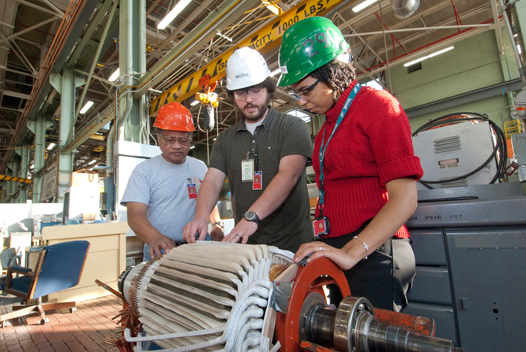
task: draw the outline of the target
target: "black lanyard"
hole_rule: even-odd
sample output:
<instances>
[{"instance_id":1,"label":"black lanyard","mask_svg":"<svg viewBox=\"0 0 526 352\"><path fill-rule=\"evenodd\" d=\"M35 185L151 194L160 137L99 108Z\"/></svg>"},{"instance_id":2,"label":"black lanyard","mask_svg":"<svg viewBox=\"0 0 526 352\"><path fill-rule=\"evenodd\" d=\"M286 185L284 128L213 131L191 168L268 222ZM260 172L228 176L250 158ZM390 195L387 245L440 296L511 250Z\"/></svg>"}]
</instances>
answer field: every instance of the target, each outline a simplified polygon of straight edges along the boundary
<instances>
[{"instance_id":1,"label":"black lanyard","mask_svg":"<svg viewBox=\"0 0 526 352\"><path fill-rule=\"evenodd\" d=\"M248 159L249 155L252 154L254 155L254 164L255 172L259 171L258 167L259 161L259 148L261 144L263 138L273 119L274 115L275 114L272 114L269 121L259 139L259 141L257 144L255 152L250 152L247 147L245 134L246 136L246 131L243 131L243 136L244 144L246 152L246 158Z\"/></svg>"}]
</instances>

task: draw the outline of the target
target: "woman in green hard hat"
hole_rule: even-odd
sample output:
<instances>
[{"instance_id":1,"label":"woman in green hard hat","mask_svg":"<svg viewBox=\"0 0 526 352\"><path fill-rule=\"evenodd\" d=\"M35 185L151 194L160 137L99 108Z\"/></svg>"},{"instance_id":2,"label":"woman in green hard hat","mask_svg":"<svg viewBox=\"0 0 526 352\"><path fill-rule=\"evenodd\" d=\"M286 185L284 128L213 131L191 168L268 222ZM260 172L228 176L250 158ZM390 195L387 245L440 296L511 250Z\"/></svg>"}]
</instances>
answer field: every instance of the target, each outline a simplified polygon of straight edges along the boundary
<instances>
[{"instance_id":1,"label":"woman in green hard hat","mask_svg":"<svg viewBox=\"0 0 526 352\"><path fill-rule=\"evenodd\" d=\"M294 260L298 261L311 254L309 261L322 256L328 257L345 271L353 296L363 296L369 299L374 307L398 311L407 304L406 294L415 275L415 259L409 240L409 233L404 224L415 211L417 203L416 181L424 174L418 157L414 156L409 121L397 100L390 93L357 84L354 66L349 62L347 51L349 47L338 28L328 19L321 17L311 17L296 23L284 33L279 60L282 75L277 85L290 87L290 92L302 108L314 114L325 114L326 120L315 139L313 161L317 183L320 193L313 230L320 241L303 244L295 255ZM331 303L339 304L339 290L331 289Z\"/></svg>"}]
</instances>

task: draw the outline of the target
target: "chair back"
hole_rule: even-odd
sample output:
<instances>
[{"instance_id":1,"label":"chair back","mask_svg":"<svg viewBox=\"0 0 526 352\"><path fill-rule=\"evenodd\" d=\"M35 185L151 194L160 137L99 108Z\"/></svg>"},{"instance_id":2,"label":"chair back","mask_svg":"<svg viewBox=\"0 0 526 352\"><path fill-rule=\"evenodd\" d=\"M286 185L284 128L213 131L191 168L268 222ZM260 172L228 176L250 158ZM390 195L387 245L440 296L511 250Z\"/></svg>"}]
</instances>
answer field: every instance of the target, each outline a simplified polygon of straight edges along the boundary
<instances>
[{"instance_id":1,"label":"chair back","mask_svg":"<svg viewBox=\"0 0 526 352\"><path fill-rule=\"evenodd\" d=\"M89 241L71 241L54 244L42 248L47 251L43 261L41 270L32 297L40 297L69 288L76 286L79 282L89 247Z\"/></svg>"},{"instance_id":2,"label":"chair back","mask_svg":"<svg viewBox=\"0 0 526 352\"><path fill-rule=\"evenodd\" d=\"M7 248L3 250L2 250L0 254L0 260L2 268L5 269L12 265L21 265L21 256L16 254L18 253L17 252L15 248Z\"/></svg>"}]
</instances>

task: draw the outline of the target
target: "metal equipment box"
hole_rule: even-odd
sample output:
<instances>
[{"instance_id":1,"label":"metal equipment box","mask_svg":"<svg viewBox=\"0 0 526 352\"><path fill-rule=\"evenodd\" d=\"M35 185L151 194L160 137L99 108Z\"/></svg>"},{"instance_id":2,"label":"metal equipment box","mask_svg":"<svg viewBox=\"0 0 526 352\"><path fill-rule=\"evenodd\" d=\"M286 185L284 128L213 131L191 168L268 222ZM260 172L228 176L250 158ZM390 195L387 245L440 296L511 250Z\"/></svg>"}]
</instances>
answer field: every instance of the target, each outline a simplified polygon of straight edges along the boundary
<instances>
[{"instance_id":1,"label":"metal equipment box","mask_svg":"<svg viewBox=\"0 0 526 352\"><path fill-rule=\"evenodd\" d=\"M464 122L425 131L413 137L414 154L420 158L424 174L421 180L430 181L441 181L465 175L481 166L492 154L494 147L494 138L488 122L477 123ZM441 188L489 184L495 175L496 171L496 158L478 172L464 179L448 183L439 184ZM417 183L417 189L427 189L422 185Z\"/></svg>"},{"instance_id":2,"label":"metal equipment box","mask_svg":"<svg viewBox=\"0 0 526 352\"><path fill-rule=\"evenodd\" d=\"M406 224L410 232L417 265L417 273L412 290L408 294L409 303L403 312L435 318L437 325L436 336L452 340L467 351L487 352L500 351L523 351L526 344L526 294L526 210L526 199L519 184L502 184L419 191L419 203L415 213Z\"/></svg>"}]
</instances>

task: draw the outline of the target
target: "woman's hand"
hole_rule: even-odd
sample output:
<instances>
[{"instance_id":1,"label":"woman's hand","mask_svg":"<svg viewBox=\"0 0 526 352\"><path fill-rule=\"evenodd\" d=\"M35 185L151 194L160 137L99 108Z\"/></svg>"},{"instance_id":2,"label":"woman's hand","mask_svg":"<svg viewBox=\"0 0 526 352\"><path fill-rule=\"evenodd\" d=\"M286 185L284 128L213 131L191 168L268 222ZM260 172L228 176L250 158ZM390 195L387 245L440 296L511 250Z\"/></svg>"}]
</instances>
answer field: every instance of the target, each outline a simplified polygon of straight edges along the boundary
<instances>
[{"instance_id":1,"label":"woman's hand","mask_svg":"<svg viewBox=\"0 0 526 352\"><path fill-rule=\"evenodd\" d=\"M354 258L344 249L338 249L330 246L320 241L317 241L304 244L302 244L294 256L293 261L296 263L302 260L303 258L308 257L307 261L308 263L317 258L326 257L333 261L337 265L343 270L347 270L353 267L362 258Z\"/></svg>"}]
</instances>

